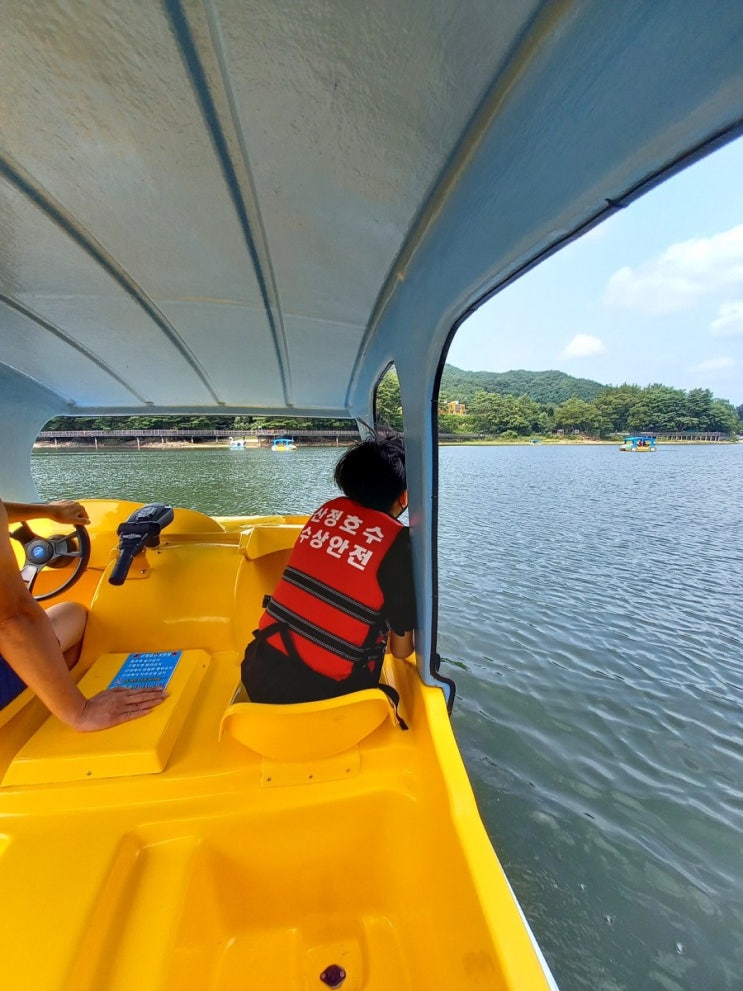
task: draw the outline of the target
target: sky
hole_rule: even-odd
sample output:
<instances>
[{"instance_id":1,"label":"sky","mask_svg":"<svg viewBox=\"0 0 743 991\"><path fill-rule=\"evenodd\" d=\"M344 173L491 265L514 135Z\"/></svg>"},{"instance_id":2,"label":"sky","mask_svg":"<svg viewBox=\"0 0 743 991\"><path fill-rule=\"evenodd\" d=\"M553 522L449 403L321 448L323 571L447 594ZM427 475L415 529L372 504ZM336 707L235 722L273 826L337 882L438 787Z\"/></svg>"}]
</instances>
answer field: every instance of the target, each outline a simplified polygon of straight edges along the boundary
<instances>
[{"instance_id":1,"label":"sky","mask_svg":"<svg viewBox=\"0 0 743 991\"><path fill-rule=\"evenodd\" d=\"M446 362L462 369L495 371L556 369L611 385L660 383L682 389L709 388L716 397L743 404L743 139L739 139L684 170L566 247L484 305L460 327L450 349Z\"/></svg>"}]
</instances>

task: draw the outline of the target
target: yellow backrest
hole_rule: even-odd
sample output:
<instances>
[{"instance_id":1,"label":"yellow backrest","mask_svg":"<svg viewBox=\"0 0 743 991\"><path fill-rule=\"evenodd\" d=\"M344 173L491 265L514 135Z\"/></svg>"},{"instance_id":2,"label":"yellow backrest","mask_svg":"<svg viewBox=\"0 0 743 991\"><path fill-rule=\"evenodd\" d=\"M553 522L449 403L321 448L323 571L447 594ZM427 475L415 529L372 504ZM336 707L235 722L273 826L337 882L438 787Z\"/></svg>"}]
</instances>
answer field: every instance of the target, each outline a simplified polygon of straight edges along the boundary
<instances>
[{"instance_id":1,"label":"yellow backrest","mask_svg":"<svg viewBox=\"0 0 743 991\"><path fill-rule=\"evenodd\" d=\"M240 546L243 553L249 560L254 560L279 551L287 551L292 549L302 529L302 524L282 524L262 524L249 527L242 532L240 538Z\"/></svg>"},{"instance_id":2,"label":"yellow backrest","mask_svg":"<svg viewBox=\"0 0 743 991\"><path fill-rule=\"evenodd\" d=\"M357 744L369 735L389 717L394 723L394 708L385 694L377 688L361 691L326 700L295 704L273 705L250 702L235 703L226 710L220 729L220 739L227 735L259 754L270 759L285 762L296 762L321 759L339 754Z\"/></svg>"}]
</instances>

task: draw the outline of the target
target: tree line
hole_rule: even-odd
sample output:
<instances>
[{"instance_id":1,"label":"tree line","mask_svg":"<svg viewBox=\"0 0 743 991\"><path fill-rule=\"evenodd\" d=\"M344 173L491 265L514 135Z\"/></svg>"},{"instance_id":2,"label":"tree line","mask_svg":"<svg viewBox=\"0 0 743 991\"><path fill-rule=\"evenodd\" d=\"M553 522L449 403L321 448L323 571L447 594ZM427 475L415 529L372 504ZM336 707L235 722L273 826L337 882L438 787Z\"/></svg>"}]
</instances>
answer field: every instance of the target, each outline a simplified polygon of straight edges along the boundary
<instances>
[{"instance_id":1,"label":"tree line","mask_svg":"<svg viewBox=\"0 0 743 991\"><path fill-rule=\"evenodd\" d=\"M540 402L528 394L516 395L478 389L470 396L464 415L448 412L448 403L462 401L460 393L456 395L443 377L439 405L439 433L471 433L507 437L579 432L590 437L605 438L615 434L643 432L665 433L682 432L717 432L733 435L743 432L743 407L737 409L727 400L715 398L710 390L698 388L686 391L659 384L640 387L635 385L599 386L591 401L574 395L561 402ZM402 427L399 387L395 374L390 372L379 386L377 408L378 418L398 429Z\"/></svg>"},{"instance_id":2,"label":"tree line","mask_svg":"<svg viewBox=\"0 0 743 991\"><path fill-rule=\"evenodd\" d=\"M717 432L734 435L743 431L743 405L737 408L727 400L715 398L710 390L698 388L686 391L659 384L607 386L585 379L577 379L558 371L537 372L517 371L504 373L468 372L447 365L441 380L439 430L443 434L482 434L507 438L576 431L587 436L601 438L634 432ZM139 415L126 417L58 417L47 423L46 430L178 429L244 431L266 429L286 431L350 429L353 420L297 418L282 416L165 416ZM377 391L376 410L377 421L399 430L403 427L399 383L393 369L383 379ZM465 403L467 412L463 415L448 412L449 402Z\"/></svg>"},{"instance_id":3,"label":"tree line","mask_svg":"<svg viewBox=\"0 0 743 991\"><path fill-rule=\"evenodd\" d=\"M355 421L347 418L332 419L328 418L274 417L237 415L153 415L79 417L62 416L53 418L45 426L44 431L123 430L139 431L163 429L205 431L220 430L238 434L249 431L266 430L296 431L303 430L342 430L355 429Z\"/></svg>"}]
</instances>

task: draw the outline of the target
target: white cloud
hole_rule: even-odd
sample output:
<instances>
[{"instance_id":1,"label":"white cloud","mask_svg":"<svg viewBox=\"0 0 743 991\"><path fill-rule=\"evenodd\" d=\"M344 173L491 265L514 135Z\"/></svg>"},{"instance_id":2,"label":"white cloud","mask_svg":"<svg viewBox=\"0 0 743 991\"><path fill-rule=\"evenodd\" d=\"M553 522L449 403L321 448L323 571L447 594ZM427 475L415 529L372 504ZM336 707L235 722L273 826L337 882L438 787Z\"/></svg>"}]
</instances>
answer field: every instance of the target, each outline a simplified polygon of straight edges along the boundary
<instances>
[{"instance_id":1,"label":"white cloud","mask_svg":"<svg viewBox=\"0 0 743 991\"><path fill-rule=\"evenodd\" d=\"M701 372L707 372L724 370L735 366L735 362L733 358L729 357L720 357L722 358L710 359L701 362L691 370Z\"/></svg>"},{"instance_id":2,"label":"white cloud","mask_svg":"<svg viewBox=\"0 0 743 991\"><path fill-rule=\"evenodd\" d=\"M577 334L564 349L562 353L562 357L567 358L578 358L601 354L605 352L606 348L603 342L597 338L589 335Z\"/></svg>"},{"instance_id":3,"label":"white cloud","mask_svg":"<svg viewBox=\"0 0 743 991\"><path fill-rule=\"evenodd\" d=\"M718 317L710 324L710 332L716 336L728 336L743 335L743 302L724 302L719 306Z\"/></svg>"},{"instance_id":4,"label":"white cloud","mask_svg":"<svg viewBox=\"0 0 743 991\"><path fill-rule=\"evenodd\" d=\"M732 287L739 289L743 284L743 224L706 238L697 238L671 245L658 256L635 268L624 266L612 275L605 290L604 301L609 305L640 310L651 314L668 313L688 308L703 296L716 292L729 292Z\"/></svg>"}]
</instances>

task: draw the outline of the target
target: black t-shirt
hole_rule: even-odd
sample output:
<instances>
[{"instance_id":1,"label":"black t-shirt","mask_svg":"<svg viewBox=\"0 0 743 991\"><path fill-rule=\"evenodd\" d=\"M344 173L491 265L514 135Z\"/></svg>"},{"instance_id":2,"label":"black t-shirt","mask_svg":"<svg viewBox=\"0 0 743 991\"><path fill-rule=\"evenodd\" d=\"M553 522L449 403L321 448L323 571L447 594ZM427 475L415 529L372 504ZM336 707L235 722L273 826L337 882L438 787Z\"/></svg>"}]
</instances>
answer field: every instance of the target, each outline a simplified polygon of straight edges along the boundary
<instances>
[{"instance_id":1,"label":"black t-shirt","mask_svg":"<svg viewBox=\"0 0 743 991\"><path fill-rule=\"evenodd\" d=\"M384 596L384 605L382 611L393 632L401 636L416 627L416 613L413 577L412 553L409 527L404 527L393 542L379 567L378 576L379 584Z\"/></svg>"}]
</instances>

